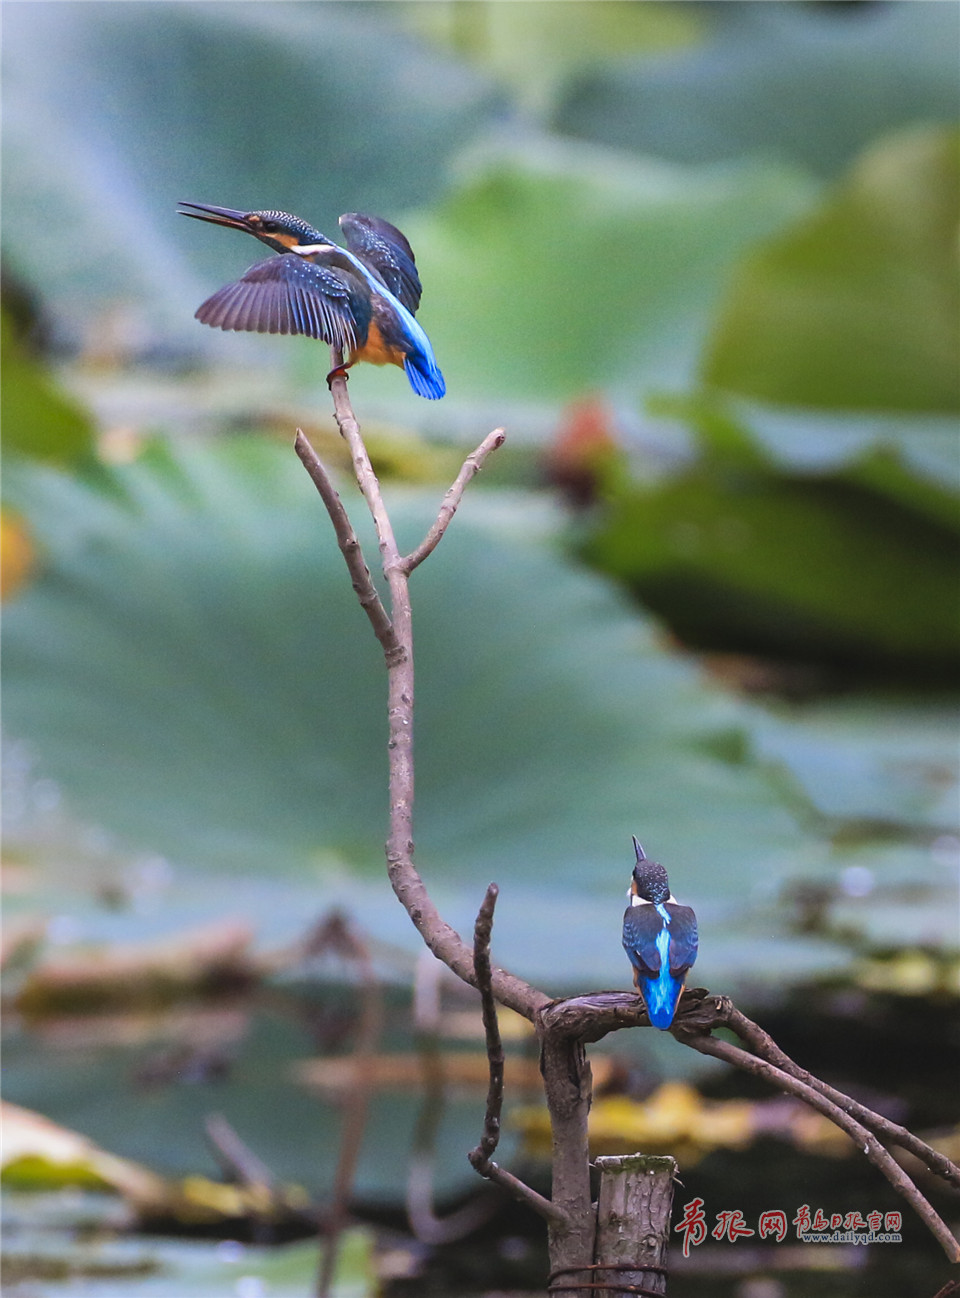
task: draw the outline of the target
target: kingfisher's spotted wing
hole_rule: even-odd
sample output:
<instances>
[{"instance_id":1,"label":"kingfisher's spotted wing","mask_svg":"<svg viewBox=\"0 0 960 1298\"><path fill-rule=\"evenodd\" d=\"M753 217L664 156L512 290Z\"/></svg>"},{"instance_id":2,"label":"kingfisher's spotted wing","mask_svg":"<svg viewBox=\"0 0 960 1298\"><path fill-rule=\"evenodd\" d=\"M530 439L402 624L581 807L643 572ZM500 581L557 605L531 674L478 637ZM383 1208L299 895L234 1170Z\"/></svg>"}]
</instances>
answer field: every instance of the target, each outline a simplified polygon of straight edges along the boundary
<instances>
[{"instance_id":1,"label":"kingfisher's spotted wing","mask_svg":"<svg viewBox=\"0 0 960 1298\"><path fill-rule=\"evenodd\" d=\"M383 219L358 213L346 213L338 219L349 250L380 278L391 293L414 315L417 311L421 298L422 288L413 253L409 243L401 231Z\"/></svg>"},{"instance_id":2,"label":"kingfisher's spotted wing","mask_svg":"<svg viewBox=\"0 0 960 1298\"><path fill-rule=\"evenodd\" d=\"M279 334L299 334L322 340L348 354L366 340L372 311L369 289L359 276L346 269L316 264L294 253L271 257L250 267L239 281L221 288L199 307L194 315L203 323L226 330Z\"/></svg>"},{"instance_id":3,"label":"kingfisher's spotted wing","mask_svg":"<svg viewBox=\"0 0 960 1298\"><path fill-rule=\"evenodd\" d=\"M670 917L670 935L669 960L671 973L677 976L685 973L695 962L698 949L698 932L696 915L691 908L674 903L666 903L666 909Z\"/></svg>"},{"instance_id":4,"label":"kingfisher's spotted wing","mask_svg":"<svg viewBox=\"0 0 960 1298\"><path fill-rule=\"evenodd\" d=\"M655 942L663 927L662 919L653 905L627 906L624 916L622 941L628 956L635 968L647 977L656 978L661 969L661 958Z\"/></svg>"}]
</instances>

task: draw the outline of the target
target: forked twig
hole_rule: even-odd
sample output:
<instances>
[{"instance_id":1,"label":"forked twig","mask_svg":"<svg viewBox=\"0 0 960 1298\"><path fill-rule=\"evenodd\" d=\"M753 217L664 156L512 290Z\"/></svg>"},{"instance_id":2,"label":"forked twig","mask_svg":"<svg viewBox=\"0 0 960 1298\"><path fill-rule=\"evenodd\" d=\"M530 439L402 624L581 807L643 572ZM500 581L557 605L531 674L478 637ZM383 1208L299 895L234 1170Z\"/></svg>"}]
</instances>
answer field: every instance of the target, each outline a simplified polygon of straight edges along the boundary
<instances>
[{"instance_id":1,"label":"forked twig","mask_svg":"<svg viewBox=\"0 0 960 1298\"><path fill-rule=\"evenodd\" d=\"M480 471L489 455L503 445L505 438L504 429L496 429L488 435L474 452L468 456L454 482L444 496L437 519L420 545L402 560L403 568L408 575L435 549L460 504L465 488L473 477Z\"/></svg>"},{"instance_id":2,"label":"forked twig","mask_svg":"<svg viewBox=\"0 0 960 1298\"><path fill-rule=\"evenodd\" d=\"M389 775L390 822L386 851L388 873L392 887L429 949L462 980L475 985L472 953L457 932L440 915L413 861L413 808L414 786L413 737L414 680L412 618L407 571L398 549L392 525L350 401L346 374L340 373L330 383L336 421L351 454L356 479L370 511L377 534L383 570L390 589L390 617L402 654L388 663ZM532 1021L539 1008L549 1003L549 996L501 968L492 974L496 998ZM477 466L505 440L499 429L474 452ZM456 502L459 477L447 494L447 523L452 515L450 504ZM428 536L439 540L445 529L442 512ZM342 355L331 348L332 369L342 363ZM465 465L463 487L473 474Z\"/></svg>"},{"instance_id":3,"label":"forked twig","mask_svg":"<svg viewBox=\"0 0 960 1298\"><path fill-rule=\"evenodd\" d=\"M389 663L402 653L393 626L374 584L358 539L337 491L324 465L301 429L297 429L295 451L315 484L330 517L340 549L346 562L359 603L368 617Z\"/></svg>"}]
</instances>

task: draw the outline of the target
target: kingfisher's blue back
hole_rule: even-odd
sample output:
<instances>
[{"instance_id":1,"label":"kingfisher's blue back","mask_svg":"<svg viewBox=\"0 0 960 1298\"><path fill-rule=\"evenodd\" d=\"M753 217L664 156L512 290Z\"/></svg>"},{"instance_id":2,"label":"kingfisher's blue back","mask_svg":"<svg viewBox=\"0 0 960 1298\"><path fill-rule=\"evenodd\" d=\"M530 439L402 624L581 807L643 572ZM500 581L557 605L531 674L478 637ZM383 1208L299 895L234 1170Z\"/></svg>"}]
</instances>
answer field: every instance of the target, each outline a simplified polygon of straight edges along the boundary
<instances>
[{"instance_id":1,"label":"kingfisher's blue back","mask_svg":"<svg viewBox=\"0 0 960 1298\"><path fill-rule=\"evenodd\" d=\"M698 934L696 916L690 907L679 905L671 895L666 872L661 865L646 858L639 843L634 839L637 856L629 893L630 903L624 913L622 943L634 969L634 982L644 1002L651 1024L664 1031L671 1026L688 971L695 962L698 948Z\"/></svg>"}]
</instances>

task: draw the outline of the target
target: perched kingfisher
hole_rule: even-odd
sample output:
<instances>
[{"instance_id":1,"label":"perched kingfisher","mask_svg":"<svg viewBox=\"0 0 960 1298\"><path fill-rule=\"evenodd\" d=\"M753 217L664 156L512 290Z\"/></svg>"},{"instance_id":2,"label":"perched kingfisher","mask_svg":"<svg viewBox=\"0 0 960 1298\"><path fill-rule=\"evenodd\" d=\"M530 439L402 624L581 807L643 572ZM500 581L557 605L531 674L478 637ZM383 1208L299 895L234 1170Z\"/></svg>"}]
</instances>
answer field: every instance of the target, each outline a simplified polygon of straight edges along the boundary
<instances>
[{"instance_id":1,"label":"perched kingfisher","mask_svg":"<svg viewBox=\"0 0 960 1298\"><path fill-rule=\"evenodd\" d=\"M693 909L678 904L671 893L666 871L662 865L647 858L640 843L634 835L636 861L628 894L629 904L624 914L622 942L634 969L634 982L645 1004L651 1025L664 1030L671 1026L687 974L696 959L698 947L697 921Z\"/></svg>"},{"instance_id":2,"label":"perched kingfisher","mask_svg":"<svg viewBox=\"0 0 960 1298\"><path fill-rule=\"evenodd\" d=\"M337 347L348 360L327 374L328 382L359 361L403 367L416 394L434 400L445 395L445 384L427 335L414 318L423 291L411 247L403 234L386 220L352 212L338 218L347 246L343 248L296 216L271 210L249 212L185 202L179 205L182 215L247 232L281 255L253 264L238 281L221 288L199 307L195 317L205 324L227 330L306 335Z\"/></svg>"}]
</instances>

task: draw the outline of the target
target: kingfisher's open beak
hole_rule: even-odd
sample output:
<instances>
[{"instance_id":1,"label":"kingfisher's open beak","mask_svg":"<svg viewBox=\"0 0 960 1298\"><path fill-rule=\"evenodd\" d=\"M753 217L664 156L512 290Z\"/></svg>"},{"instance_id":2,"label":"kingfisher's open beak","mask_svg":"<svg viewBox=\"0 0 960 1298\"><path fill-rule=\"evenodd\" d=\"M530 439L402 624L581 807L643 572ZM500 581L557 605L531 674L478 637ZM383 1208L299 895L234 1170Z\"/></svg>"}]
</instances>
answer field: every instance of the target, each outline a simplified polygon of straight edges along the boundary
<instances>
[{"instance_id":1,"label":"kingfisher's open beak","mask_svg":"<svg viewBox=\"0 0 960 1298\"><path fill-rule=\"evenodd\" d=\"M250 223L246 219L247 213L239 210L216 206L191 203L181 201L178 205L178 214L220 225L238 229L248 233L252 231ZM194 209L187 211L182 209Z\"/></svg>"}]
</instances>

